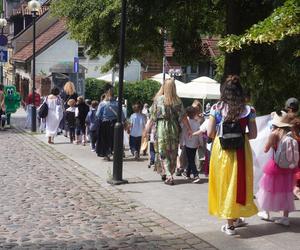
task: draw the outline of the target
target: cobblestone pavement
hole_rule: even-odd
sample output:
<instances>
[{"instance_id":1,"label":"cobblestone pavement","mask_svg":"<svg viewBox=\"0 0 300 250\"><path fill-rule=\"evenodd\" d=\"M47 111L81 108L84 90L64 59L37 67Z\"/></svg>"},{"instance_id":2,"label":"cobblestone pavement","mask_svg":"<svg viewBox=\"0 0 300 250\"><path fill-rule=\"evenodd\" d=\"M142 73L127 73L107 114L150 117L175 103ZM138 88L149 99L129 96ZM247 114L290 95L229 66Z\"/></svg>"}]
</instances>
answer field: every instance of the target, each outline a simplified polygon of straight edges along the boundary
<instances>
[{"instance_id":1,"label":"cobblestone pavement","mask_svg":"<svg viewBox=\"0 0 300 250\"><path fill-rule=\"evenodd\" d=\"M172 222L121 193L113 185L101 186L98 177L43 143L39 141L29 134L13 129L5 131L0 131L0 237L0 249L165 249L215 249L214 247Z\"/></svg>"}]
</instances>

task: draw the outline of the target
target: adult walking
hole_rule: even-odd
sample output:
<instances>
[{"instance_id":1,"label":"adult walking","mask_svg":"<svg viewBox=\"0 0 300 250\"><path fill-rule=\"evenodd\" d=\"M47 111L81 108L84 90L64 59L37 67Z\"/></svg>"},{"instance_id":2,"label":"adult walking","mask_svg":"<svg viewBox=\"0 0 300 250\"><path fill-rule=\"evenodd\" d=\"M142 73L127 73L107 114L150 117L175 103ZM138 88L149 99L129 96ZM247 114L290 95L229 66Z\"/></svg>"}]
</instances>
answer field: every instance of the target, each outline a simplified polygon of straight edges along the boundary
<instances>
[{"instance_id":1,"label":"adult walking","mask_svg":"<svg viewBox=\"0 0 300 250\"><path fill-rule=\"evenodd\" d=\"M99 105L96 114L96 116L99 122L98 135L96 150L98 157L104 157L105 160L109 160L113 150L114 128L114 126L117 121L118 102L114 99L113 86L108 83L105 87L105 96L103 100Z\"/></svg>"},{"instance_id":2,"label":"adult walking","mask_svg":"<svg viewBox=\"0 0 300 250\"><path fill-rule=\"evenodd\" d=\"M25 100L25 107L27 115L26 119L25 128L27 128L31 127L32 112L32 108L34 105L37 109L40 106L41 102L41 97L39 93L35 91L37 90L35 89L34 88L28 95ZM35 97L33 101L33 97L33 90L34 92L34 95Z\"/></svg>"},{"instance_id":3,"label":"adult walking","mask_svg":"<svg viewBox=\"0 0 300 250\"><path fill-rule=\"evenodd\" d=\"M48 109L48 114L46 118L46 137L48 137L48 143L53 145L54 141L54 136L56 136L60 122L61 122L63 115L63 102L59 95L59 90L56 86L51 90L51 94L47 96L45 102L47 103Z\"/></svg>"},{"instance_id":4,"label":"adult walking","mask_svg":"<svg viewBox=\"0 0 300 250\"><path fill-rule=\"evenodd\" d=\"M228 235L232 235L236 234L235 228L246 224L240 217L249 217L257 213L257 208L253 201L253 171L252 154L249 142L249 139L254 139L257 135L257 130L255 118L256 114L253 108L245 104L245 100L242 87L239 80L239 77L234 75L227 78L221 89L221 97L219 102L212 106L209 119L208 128L208 136L214 139L210 163L209 194L209 214L228 220L226 225L222 226L221 230ZM226 138L233 134L240 136L238 138L230 138L236 142L231 145ZM246 134L246 127L248 127L248 131ZM231 130L234 126L235 131Z\"/></svg>"},{"instance_id":5,"label":"adult walking","mask_svg":"<svg viewBox=\"0 0 300 250\"><path fill-rule=\"evenodd\" d=\"M181 129L180 126L181 121L188 129L189 136L193 133L187 119L183 105L179 97L177 96L175 83L174 79L167 79L164 83L162 87L157 94L151 110L151 122L156 122L157 126L158 153L162 166L165 171L166 177L165 184L174 185L173 175L175 171L178 151L179 139Z\"/></svg>"},{"instance_id":6,"label":"adult walking","mask_svg":"<svg viewBox=\"0 0 300 250\"><path fill-rule=\"evenodd\" d=\"M75 86L73 82L69 81L67 82L66 82L63 88L63 90L60 95L60 96L63 101L64 111L64 115L62 120L61 121L60 126L59 126L61 130L65 130L65 136L67 136L67 126L65 126L65 118L64 120L65 115L65 111L69 108L68 101L71 99L77 100L78 96L78 95L76 92Z\"/></svg>"}]
</instances>

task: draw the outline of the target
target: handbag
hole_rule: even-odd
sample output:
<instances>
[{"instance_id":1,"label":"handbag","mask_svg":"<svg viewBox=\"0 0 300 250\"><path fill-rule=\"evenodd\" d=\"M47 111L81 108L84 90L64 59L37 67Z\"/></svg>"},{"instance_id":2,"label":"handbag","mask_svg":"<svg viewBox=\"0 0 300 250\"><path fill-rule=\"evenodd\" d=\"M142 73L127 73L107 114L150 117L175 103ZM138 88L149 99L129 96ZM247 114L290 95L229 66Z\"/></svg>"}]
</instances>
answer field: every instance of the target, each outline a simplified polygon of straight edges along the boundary
<instances>
[{"instance_id":1,"label":"handbag","mask_svg":"<svg viewBox=\"0 0 300 250\"><path fill-rule=\"evenodd\" d=\"M48 114L48 111L47 98L46 99L39 108L38 112L38 116L41 118L46 118Z\"/></svg>"}]
</instances>

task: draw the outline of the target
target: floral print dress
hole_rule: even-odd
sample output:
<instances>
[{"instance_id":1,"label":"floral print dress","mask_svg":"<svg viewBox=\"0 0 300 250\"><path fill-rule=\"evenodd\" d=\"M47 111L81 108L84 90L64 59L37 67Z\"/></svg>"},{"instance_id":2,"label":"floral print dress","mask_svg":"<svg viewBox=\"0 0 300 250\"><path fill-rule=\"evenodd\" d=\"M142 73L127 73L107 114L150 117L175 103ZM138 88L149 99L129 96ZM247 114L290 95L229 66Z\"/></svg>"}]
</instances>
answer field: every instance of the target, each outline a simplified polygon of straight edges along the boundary
<instances>
[{"instance_id":1,"label":"floral print dress","mask_svg":"<svg viewBox=\"0 0 300 250\"><path fill-rule=\"evenodd\" d=\"M180 134L180 122L185 112L182 102L180 101L176 104L172 106L166 106L164 103L165 96L160 96L153 104L151 111L151 119L156 122L157 132L158 154L160 159L163 163L167 177L173 175L175 171L178 151L178 147Z\"/></svg>"}]
</instances>

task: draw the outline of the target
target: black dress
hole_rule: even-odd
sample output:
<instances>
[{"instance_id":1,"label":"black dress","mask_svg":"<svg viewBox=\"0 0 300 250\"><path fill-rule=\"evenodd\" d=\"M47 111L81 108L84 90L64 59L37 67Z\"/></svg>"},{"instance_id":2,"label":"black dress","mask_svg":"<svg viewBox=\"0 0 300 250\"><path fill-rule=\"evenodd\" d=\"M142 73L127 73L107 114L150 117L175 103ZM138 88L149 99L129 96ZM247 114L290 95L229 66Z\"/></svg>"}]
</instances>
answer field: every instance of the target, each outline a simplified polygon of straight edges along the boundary
<instances>
[{"instance_id":1,"label":"black dress","mask_svg":"<svg viewBox=\"0 0 300 250\"><path fill-rule=\"evenodd\" d=\"M61 91L60 97L62 98L64 105L64 112L63 117L60 123L59 128L63 130L67 130L67 127L65 125L65 112L68 107L69 109L69 105L67 104L70 99L75 99L73 100L77 101L78 94L76 92L71 95L66 94L64 91L62 93Z\"/></svg>"}]
</instances>

